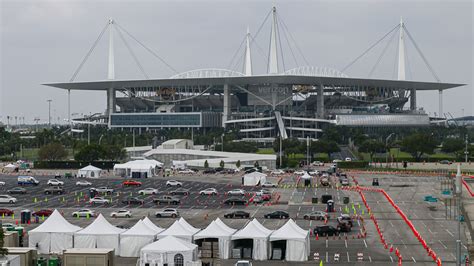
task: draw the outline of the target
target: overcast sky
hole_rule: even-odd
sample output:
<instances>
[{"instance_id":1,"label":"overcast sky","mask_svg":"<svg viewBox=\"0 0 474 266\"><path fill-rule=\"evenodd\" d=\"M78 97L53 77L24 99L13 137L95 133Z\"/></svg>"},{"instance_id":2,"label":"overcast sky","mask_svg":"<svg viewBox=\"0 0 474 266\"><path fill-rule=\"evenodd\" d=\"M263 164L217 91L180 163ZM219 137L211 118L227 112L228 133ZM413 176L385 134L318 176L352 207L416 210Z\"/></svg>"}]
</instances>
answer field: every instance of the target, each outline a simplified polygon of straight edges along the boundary
<instances>
[{"instance_id":1,"label":"overcast sky","mask_svg":"<svg viewBox=\"0 0 474 266\"><path fill-rule=\"evenodd\" d=\"M47 100L51 98L53 122L67 117L67 95L65 91L40 85L49 82L68 82L110 16L120 25L163 58L167 63L180 72L201 68L227 68L245 35L247 25L254 36L274 2L280 17L291 33L288 37L281 31L281 41L286 70L306 63L297 51L296 44L311 65L342 69L373 43L393 28L403 15L406 26L442 82L465 83L469 85L444 92L444 111L456 116L474 114L474 94L472 89L473 63L473 4L469 1L243 1L42 1L11 1L1 0L1 60L0 121L6 122L6 116L24 117L28 123L36 117L47 122L48 110ZM397 47L397 36L389 43L390 36L345 72L348 76L367 77L383 50L387 47L379 65L370 77L376 78L396 78L394 71ZM76 81L104 80L107 76L107 56L108 34L99 43L77 77ZM121 39L115 34L116 79L141 79L143 76ZM104 112L106 104L105 92L79 92L73 91L72 96L72 113L88 113ZM124 37L151 78L167 78L175 73L147 52L129 37ZM422 81L435 81L412 44L407 40L407 79ZM268 49L270 25L267 20L252 47L255 74L265 74L265 59ZM418 92L418 105L432 114L438 111L438 92ZM242 64L230 67L241 72ZM292 47L296 63L288 46L288 42ZM238 62L243 52L237 55Z\"/></svg>"}]
</instances>

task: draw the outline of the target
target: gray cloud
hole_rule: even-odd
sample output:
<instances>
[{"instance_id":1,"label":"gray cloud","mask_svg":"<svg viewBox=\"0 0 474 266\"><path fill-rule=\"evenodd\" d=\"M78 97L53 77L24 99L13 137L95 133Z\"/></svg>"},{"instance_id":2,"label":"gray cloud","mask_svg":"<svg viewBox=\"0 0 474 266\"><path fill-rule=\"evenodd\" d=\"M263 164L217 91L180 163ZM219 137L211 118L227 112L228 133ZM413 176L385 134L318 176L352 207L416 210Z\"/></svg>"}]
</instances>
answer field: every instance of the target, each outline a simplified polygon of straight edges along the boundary
<instances>
[{"instance_id":1,"label":"gray cloud","mask_svg":"<svg viewBox=\"0 0 474 266\"><path fill-rule=\"evenodd\" d=\"M154 50L179 71L208 67L226 68L243 37L248 25L254 34L270 9L273 1L84 1L9 1L1 0L1 66L0 115L4 122L6 116L25 116L27 121L32 121L34 117L47 118L47 99L53 99L52 108L54 118L67 116L67 97L65 92L39 85L45 82L67 82L109 17L113 17L131 33ZM456 82L470 84L465 87L447 91L444 98L445 111L457 116L464 110L465 114L473 114L474 96L472 92L472 1L311 1L277 1L278 11L309 62L316 66L326 66L341 69L366 48L398 23L400 16L404 17L407 27L443 82ZM107 37L102 40L76 80L106 79L107 59ZM105 93L73 92L72 111L77 113L102 112L105 108ZM120 39L116 34L116 79L137 78L143 77ZM174 73L128 38L128 40L150 77L168 77ZM411 44L407 44L411 72L407 78L423 81L434 81ZM265 73L265 61L268 45L269 25L267 24L257 38L257 44L265 51L261 52L253 46L253 58L257 73ZM350 76L367 76L383 47L379 47L347 71ZM392 78L396 45L392 44L373 77ZM438 110L437 92L424 92L418 94L418 105L432 113ZM290 53L284 49L286 68L295 67ZM299 64L303 64L303 59L298 57Z\"/></svg>"}]
</instances>

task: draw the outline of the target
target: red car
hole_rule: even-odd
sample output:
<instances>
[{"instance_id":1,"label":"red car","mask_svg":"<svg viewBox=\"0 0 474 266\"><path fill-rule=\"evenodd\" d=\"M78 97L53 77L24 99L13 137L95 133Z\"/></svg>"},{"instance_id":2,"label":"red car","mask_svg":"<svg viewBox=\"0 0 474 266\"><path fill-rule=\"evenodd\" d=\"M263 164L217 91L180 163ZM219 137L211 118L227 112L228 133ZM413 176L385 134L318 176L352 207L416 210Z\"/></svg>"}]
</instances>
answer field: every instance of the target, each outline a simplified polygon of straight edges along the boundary
<instances>
[{"instance_id":1,"label":"red car","mask_svg":"<svg viewBox=\"0 0 474 266\"><path fill-rule=\"evenodd\" d=\"M130 180L125 180L127 181L123 181L122 185L125 186L138 186L138 187L142 185L142 183L138 181Z\"/></svg>"},{"instance_id":2,"label":"red car","mask_svg":"<svg viewBox=\"0 0 474 266\"><path fill-rule=\"evenodd\" d=\"M32 213L33 216L47 216L47 217L51 215L53 212L53 210L47 209L43 209Z\"/></svg>"},{"instance_id":3,"label":"red car","mask_svg":"<svg viewBox=\"0 0 474 266\"><path fill-rule=\"evenodd\" d=\"M0 215L5 216L10 216L14 214L14 211L13 211L9 209L3 208L1 209L0 210Z\"/></svg>"}]
</instances>

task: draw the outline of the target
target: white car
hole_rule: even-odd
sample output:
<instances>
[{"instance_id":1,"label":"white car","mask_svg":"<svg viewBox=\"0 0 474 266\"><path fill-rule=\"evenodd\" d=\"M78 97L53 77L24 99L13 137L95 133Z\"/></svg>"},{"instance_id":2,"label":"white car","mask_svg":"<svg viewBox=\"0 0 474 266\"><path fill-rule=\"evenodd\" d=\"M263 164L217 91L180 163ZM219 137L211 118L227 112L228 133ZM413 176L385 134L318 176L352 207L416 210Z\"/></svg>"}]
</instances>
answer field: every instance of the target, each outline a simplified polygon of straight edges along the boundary
<instances>
[{"instance_id":1,"label":"white car","mask_svg":"<svg viewBox=\"0 0 474 266\"><path fill-rule=\"evenodd\" d=\"M345 160L347 162L351 162L352 160L352 158L348 157L346 157Z\"/></svg>"},{"instance_id":2,"label":"white car","mask_svg":"<svg viewBox=\"0 0 474 266\"><path fill-rule=\"evenodd\" d=\"M93 210L87 209L81 209L81 210L73 212L72 215L74 217L93 217L95 216L95 212Z\"/></svg>"},{"instance_id":3,"label":"white car","mask_svg":"<svg viewBox=\"0 0 474 266\"><path fill-rule=\"evenodd\" d=\"M241 260L237 261L234 265L235 266L252 266L252 263L250 261L246 260Z\"/></svg>"},{"instance_id":4,"label":"white car","mask_svg":"<svg viewBox=\"0 0 474 266\"><path fill-rule=\"evenodd\" d=\"M315 166L324 166L324 163L320 161L314 161L312 164Z\"/></svg>"},{"instance_id":5,"label":"white car","mask_svg":"<svg viewBox=\"0 0 474 266\"><path fill-rule=\"evenodd\" d=\"M320 172L317 170L312 170L314 171L310 171L307 173L311 176L314 176L319 175Z\"/></svg>"},{"instance_id":6,"label":"white car","mask_svg":"<svg viewBox=\"0 0 474 266\"><path fill-rule=\"evenodd\" d=\"M77 181L76 184L78 186L91 186L92 184L91 182L83 180L79 181Z\"/></svg>"},{"instance_id":7,"label":"white car","mask_svg":"<svg viewBox=\"0 0 474 266\"><path fill-rule=\"evenodd\" d=\"M0 186L5 186L6 183L4 181L0 181Z\"/></svg>"},{"instance_id":8,"label":"white car","mask_svg":"<svg viewBox=\"0 0 474 266\"><path fill-rule=\"evenodd\" d=\"M277 187L277 184L269 182L270 181L266 181L266 182L262 184L262 187Z\"/></svg>"},{"instance_id":9,"label":"white car","mask_svg":"<svg viewBox=\"0 0 474 266\"><path fill-rule=\"evenodd\" d=\"M181 187L183 185L182 182L181 182L174 180L169 180L166 182L166 186L170 187L172 186L176 186Z\"/></svg>"},{"instance_id":10,"label":"white car","mask_svg":"<svg viewBox=\"0 0 474 266\"><path fill-rule=\"evenodd\" d=\"M179 216L179 213L177 209L171 208L167 208L156 212L155 215L158 218L164 217L168 217L175 218Z\"/></svg>"},{"instance_id":11,"label":"white car","mask_svg":"<svg viewBox=\"0 0 474 266\"><path fill-rule=\"evenodd\" d=\"M209 188L202 190L198 193L201 195L217 195L218 193L217 189L213 188Z\"/></svg>"},{"instance_id":12,"label":"white car","mask_svg":"<svg viewBox=\"0 0 474 266\"><path fill-rule=\"evenodd\" d=\"M246 190L240 189L234 189L229 191L228 190L227 194L233 196L244 196L246 192L244 191Z\"/></svg>"},{"instance_id":13,"label":"white car","mask_svg":"<svg viewBox=\"0 0 474 266\"><path fill-rule=\"evenodd\" d=\"M56 179L49 179L47 183L47 185L54 186L63 186L64 184L64 182L62 181L60 181Z\"/></svg>"},{"instance_id":14,"label":"white car","mask_svg":"<svg viewBox=\"0 0 474 266\"><path fill-rule=\"evenodd\" d=\"M273 193L270 191L265 189L261 189L261 190L255 192L255 193L257 196L261 196L267 194L265 195L270 195Z\"/></svg>"},{"instance_id":15,"label":"white car","mask_svg":"<svg viewBox=\"0 0 474 266\"><path fill-rule=\"evenodd\" d=\"M279 169L275 170L274 169L271 173L271 175L282 175L286 173L282 170L280 169Z\"/></svg>"},{"instance_id":16,"label":"white car","mask_svg":"<svg viewBox=\"0 0 474 266\"><path fill-rule=\"evenodd\" d=\"M0 203L16 203L17 201L17 199L16 198L9 195L0 195Z\"/></svg>"},{"instance_id":17,"label":"white car","mask_svg":"<svg viewBox=\"0 0 474 266\"><path fill-rule=\"evenodd\" d=\"M303 175L307 172L303 170L297 170L299 171L295 171L294 174L299 175Z\"/></svg>"},{"instance_id":18,"label":"white car","mask_svg":"<svg viewBox=\"0 0 474 266\"><path fill-rule=\"evenodd\" d=\"M90 204L109 204L110 202L110 200L102 197L93 197L95 198L91 198L89 201Z\"/></svg>"},{"instance_id":19,"label":"white car","mask_svg":"<svg viewBox=\"0 0 474 266\"><path fill-rule=\"evenodd\" d=\"M193 170L189 169L185 169L183 170L179 170L178 173L181 174L194 174L195 172Z\"/></svg>"},{"instance_id":20,"label":"white car","mask_svg":"<svg viewBox=\"0 0 474 266\"><path fill-rule=\"evenodd\" d=\"M112 212L110 216L114 218L128 218L132 217L131 211L127 210L117 210L119 211Z\"/></svg>"},{"instance_id":21,"label":"white car","mask_svg":"<svg viewBox=\"0 0 474 266\"><path fill-rule=\"evenodd\" d=\"M336 163L342 162L343 161L339 159L335 159L331 162Z\"/></svg>"},{"instance_id":22,"label":"white car","mask_svg":"<svg viewBox=\"0 0 474 266\"><path fill-rule=\"evenodd\" d=\"M140 191L139 189L138 194L143 195L153 195L158 194L158 189L152 188L146 188L141 190Z\"/></svg>"}]
</instances>

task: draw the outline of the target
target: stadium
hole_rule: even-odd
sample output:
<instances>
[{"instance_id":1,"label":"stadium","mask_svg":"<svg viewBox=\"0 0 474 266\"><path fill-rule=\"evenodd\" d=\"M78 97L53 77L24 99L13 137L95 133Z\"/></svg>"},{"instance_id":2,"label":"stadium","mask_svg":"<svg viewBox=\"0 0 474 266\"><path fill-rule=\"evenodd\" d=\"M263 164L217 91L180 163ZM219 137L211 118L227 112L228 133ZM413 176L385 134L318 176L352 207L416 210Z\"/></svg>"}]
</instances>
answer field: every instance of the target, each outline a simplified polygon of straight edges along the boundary
<instances>
[{"instance_id":1,"label":"stadium","mask_svg":"<svg viewBox=\"0 0 474 266\"><path fill-rule=\"evenodd\" d=\"M358 127L399 127L428 126L432 123L439 123L443 118L430 118L417 104L417 91L439 91L439 115L443 114L442 105L442 91L465 85L439 82L438 78L424 57L425 63L438 82L405 81L405 37L413 40L402 21L388 33L398 35L398 68L396 80L363 78L352 78L340 71L326 67L303 66L284 71L281 66L281 58L277 52L281 49L280 30L286 26L280 23L274 6L264 22L270 17L271 25L271 34L268 53L267 74L253 74L251 46L253 39L248 31L244 41L243 72L225 69L203 69L193 70L162 79L122 80L115 80L114 68L113 27L119 32L129 33L111 19L99 37L109 28L109 58L108 79L101 81L75 82L59 83L50 83L45 85L67 90L70 98L71 91L80 90L107 91L107 106L106 113L80 119L71 120L71 129L73 123L86 123L103 124L111 128L137 128L147 130L157 130L165 128L177 128L206 130L216 128L222 128L238 132L241 139L248 141L271 142L277 137L285 138L306 138L317 139L327 125Z\"/></svg>"}]
</instances>

